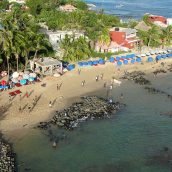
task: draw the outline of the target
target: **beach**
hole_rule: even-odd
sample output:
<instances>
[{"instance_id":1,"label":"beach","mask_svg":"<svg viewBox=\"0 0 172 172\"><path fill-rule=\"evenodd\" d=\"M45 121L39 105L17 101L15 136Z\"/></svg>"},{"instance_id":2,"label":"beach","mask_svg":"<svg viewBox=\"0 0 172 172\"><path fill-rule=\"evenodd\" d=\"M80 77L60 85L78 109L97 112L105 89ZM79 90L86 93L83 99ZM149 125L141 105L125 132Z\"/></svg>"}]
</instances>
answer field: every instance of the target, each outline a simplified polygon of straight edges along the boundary
<instances>
[{"instance_id":1,"label":"beach","mask_svg":"<svg viewBox=\"0 0 172 172\"><path fill-rule=\"evenodd\" d=\"M100 89L106 93L106 89L102 89L105 82L110 85L113 76L118 80L123 75L125 71L131 72L136 70L146 72L147 74L152 72L159 68L162 68L161 61L158 63L150 63L144 62L144 64L134 64L124 65L120 67L120 71L111 63L106 63L105 65L101 65L93 67L86 67L81 69L81 73L79 76L77 67L74 71L66 72L62 77L58 78L48 76L40 83L36 83L31 85L14 88L14 90L20 89L23 97L26 91L32 94L28 97L30 98L24 97L21 101L19 96L14 97L14 98L10 103L8 93L13 90L3 91L1 94L1 98L0 100L1 106L9 106L9 109L3 114L3 118L0 124L0 129L2 132L7 134L11 131L13 132L21 129L32 128L40 122L48 120L53 114L56 110L60 110L76 101L81 95L85 95L89 93ZM33 100L35 96L40 98L33 110L30 113L27 107L32 106ZM164 69L169 68L166 66L172 63L172 59L167 59L162 61L166 63ZM103 79L99 79L97 83L95 80L96 76L100 75L103 74ZM62 84L61 89L57 91L57 84ZM83 80L87 81L86 82L84 87L80 86ZM46 83L46 87L41 87L41 83ZM51 108L49 106L50 101L54 102ZM19 111L20 106L25 110ZM114 86L118 88L118 84Z\"/></svg>"},{"instance_id":2,"label":"beach","mask_svg":"<svg viewBox=\"0 0 172 172\"><path fill-rule=\"evenodd\" d=\"M171 101L165 95L148 93L142 85L136 84L132 81L120 79L126 72L141 71L146 73L145 77L152 82L152 87L171 93L170 80L170 73L164 74L159 74L155 77L153 72L159 69L167 70L172 63L172 59L163 59L157 63L155 62L149 63L147 62L123 65L119 68L112 63L108 62L104 65L82 68L79 76L78 72L78 68L72 71L67 72L59 78L49 77L44 78L42 82L16 88L21 90L23 94L27 91L30 92L34 91L29 98L23 98L20 102L20 96L16 97L12 100L12 104L1 121L0 125L0 129L3 133L13 144L14 151L17 153L17 162L19 171L30 170L34 172L60 171L65 172L86 171L93 170L97 172L109 169L117 169L119 172L121 168L125 170L137 172L141 166L144 172L151 171L151 172L165 170L165 172L170 172L169 168L162 165L159 170L156 163L154 166L145 165L154 154L158 154L165 147L171 148L170 144L171 138L168 134L172 131L171 127L171 119L167 116L161 116L160 113L170 111L171 107ZM69 106L76 101L80 100L80 96L93 95L106 98L107 91L104 87L105 81L109 87L113 77L122 82L121 86L115 83L112 92L113 101L119 101L122 92L124 96L123 102L128 106L116 114L110 119L104 119L85 122L83 126L82 122L74 131L66 131L55 126L46 131L35 128L39 122L46 121L52 118L57 110L61 110ZM42 95L34 108L31 112L26 108L21 112L19 112L19 106L24 107L26 103L32 105L34 97L40 95ZM1 104L6 107L9 103L8 93L12 90L1 92ZM54 138L58 139L57 149L52 148ZM96 76L103 74L103 78L96 82ZM56 100L52 107L49 107L49 101ZM61 89L57 91L57 84L62 84ZM86 81L84 87L80 84L84 80ZM46 87L41 87L42 83L46 83ZM53 135L48 135L50 130ZM161 65L164 61L164 67ZM49 158L48 162L45 157Z\"/></svg>"}]
</instances>

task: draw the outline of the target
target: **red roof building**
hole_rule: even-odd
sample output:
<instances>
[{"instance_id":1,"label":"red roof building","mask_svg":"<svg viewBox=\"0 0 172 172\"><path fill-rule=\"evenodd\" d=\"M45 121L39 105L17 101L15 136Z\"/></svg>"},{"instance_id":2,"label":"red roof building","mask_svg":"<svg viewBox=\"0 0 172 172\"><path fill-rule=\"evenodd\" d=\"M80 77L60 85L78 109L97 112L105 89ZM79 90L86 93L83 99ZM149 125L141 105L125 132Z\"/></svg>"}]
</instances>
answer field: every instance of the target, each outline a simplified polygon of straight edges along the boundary
<instances>
[{"instance_id":1,"label":"red roof building","mask_svg":"<svg viewBox=\"0 0 172 172\"><path fill-rule=\"evenodd\" d=\"M166 18L162 16L151 15L150 14L149 19L151 22L156 22L157 21L161 22L165 24L167 24L167 19Z\"/></svg>"},{"instance_id":2,"label":"red roof building","mask_svg":"<svg viewBox=\"0 0 172 172\"><path fill-rule=\"evenodd\" d=\"M137 37L137 31L136 29L126 28L112 28L110 31L110 37L113 42L115 42L121 46L131 49L133 49L135 46L139 41L139 39Z\"/></svg>"}]
</instances>

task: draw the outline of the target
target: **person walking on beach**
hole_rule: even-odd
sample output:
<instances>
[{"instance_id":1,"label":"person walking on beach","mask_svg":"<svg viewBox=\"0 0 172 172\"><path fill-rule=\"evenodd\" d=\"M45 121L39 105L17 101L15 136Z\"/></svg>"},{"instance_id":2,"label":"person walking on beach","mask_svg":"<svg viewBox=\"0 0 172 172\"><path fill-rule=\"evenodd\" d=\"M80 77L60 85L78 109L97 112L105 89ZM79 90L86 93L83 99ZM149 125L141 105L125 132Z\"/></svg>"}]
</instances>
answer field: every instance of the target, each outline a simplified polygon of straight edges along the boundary
<instances>
[{"instance_id":1,"label":"person walking on beach","mask_svg":"<svg viewBox=\"0 0 172 172\"><path fill-rule=\"evenodd\" d=\"M103 79L104 74L102 73L100 76L101 79Z\"/></svg>"},{"instance_id":2,"label":"person walking on beach","mask_svg":"<svg viewBox=\"0 0 172 172\"><path fill-rule=\"evenodd\" d=\"M57 92L59 89L59 85L57 83Z\"/></svg>"},{"instance_id":3,"label":"person walking on beach","mask_svg":"<svg viewBox=\"0 0 172 172\"><path fill-rule=\"evenodd\" d=\"M49 105L50 109L52 106L52 102L50 100Z\"/></svg>"},{"instance_id":4,"label":"person walking on beach","mask_svg":"<svg viewBox=\"0 0 172 172\"><path fill-rule=\"evenodd\" d=\"M111 84L109 88L111 91L113 89L113 85Z\"/></svg>"},{"instance_id":5,"label":"person walking on beach","mask_svg":"<svg viewBox=\"0 0 172 172\"><path fill-rule=\"evenodd\" d=\"M108 83L104 82L104 88L106 88L107 84Z\"/></svg>"},{"instance_id":6,"label":"person walking on beach","mask_svg":"<svg viewBox=\"0 0 172 172\"><path fill-rule=\"evenodd\" d=\"M121 93L120 98L121 99L123 99L124 98L123 93Z\"/></svg>"},{"instance_id":7,"label":"person walking on beach","mask_svg":"<svg viewBox=\"0 0 172 172\"><path fill-rule=\"evenodd\" d=\"M81 86L84 87L85 85L85 81L86 80L82 81Z\"/></svg>"},{"instance_id":8,"label":"person walking on beach","mask_svg":"<svg viewBox=\"0 0 172 172\"><path fill-rule=\"evenodd\" d=\"M9 95L9 102L11 102L12 98L11 100L11 95Z\"/></svg>"},{"instance_id":9,"label":"person walking on beach","mask_svg":"<svg viewBox=\"0 0 172 172\"><path fill-rule=\"evenodd\" d=\"M80 67L78 70L78 74L80 75L81 71Z\"/></svg>"},{"instance_id":10,"label":"person walking on beach","mask_svg":"<svg viewBox=\"0 0 172 172\"><path fill-rule=\"evenodd\" d=\"M99 76L96 76L96 82L98 82L99 78Z\"/></svg>"}]
</instances>

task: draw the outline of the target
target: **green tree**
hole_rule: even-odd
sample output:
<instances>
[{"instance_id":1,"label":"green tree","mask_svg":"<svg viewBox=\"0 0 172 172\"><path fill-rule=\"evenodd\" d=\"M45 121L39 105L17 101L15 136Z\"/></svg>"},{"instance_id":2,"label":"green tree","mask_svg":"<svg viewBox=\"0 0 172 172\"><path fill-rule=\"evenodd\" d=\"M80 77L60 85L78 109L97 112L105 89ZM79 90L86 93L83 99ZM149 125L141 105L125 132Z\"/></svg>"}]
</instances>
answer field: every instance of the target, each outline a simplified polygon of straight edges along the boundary
<instances>
[{"instance_id":1,"label":"green tree","mask_svg":"<svg viewBox=\"0 0 172 172\"><path fill-rule=\"evenodd\" d=\"M1 48L6 58L7 65L8 75L8 81L9 79L10 63L9 61L12 53L12 41L13 35L11 31L3 29L0 29L0 34Z\"/></svg>"}]
</instances>

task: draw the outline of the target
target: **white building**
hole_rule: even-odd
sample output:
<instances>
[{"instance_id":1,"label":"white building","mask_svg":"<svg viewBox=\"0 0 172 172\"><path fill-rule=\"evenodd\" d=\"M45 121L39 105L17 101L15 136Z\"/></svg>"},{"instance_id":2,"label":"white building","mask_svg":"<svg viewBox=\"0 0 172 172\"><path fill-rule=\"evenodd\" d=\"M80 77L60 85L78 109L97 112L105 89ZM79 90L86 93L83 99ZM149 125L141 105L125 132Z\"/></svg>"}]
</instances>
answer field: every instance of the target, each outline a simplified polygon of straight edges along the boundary
<instances>
[{"instance_id":1,"label":"white building","mask_svg":"<svg viewBox=\"0 0 172 172\"><path fill-rule=\"evenodd\" d=\"M59 30L60 31L54 31L46 30L46 28L43 32L47 35L50 42L54 50L56 51L56 55L60 56L61 55L60 52L60 42L64 39L66 35L73 36L74 36L75 39L79 39L77 38L86 36L83 34L85 33L81 31L71 30L67 31L63 31Z\"/></svg>"},{"instance_id":2,"label":"white building","mask_svg":"<svg viewBox=\"0 0 172 172\"><path fill-rule=\"evenodd\" d=\"M172 25L172 18L167 18L167 25L169 25L167 26Z\"/></svg>"}]
</instances>

